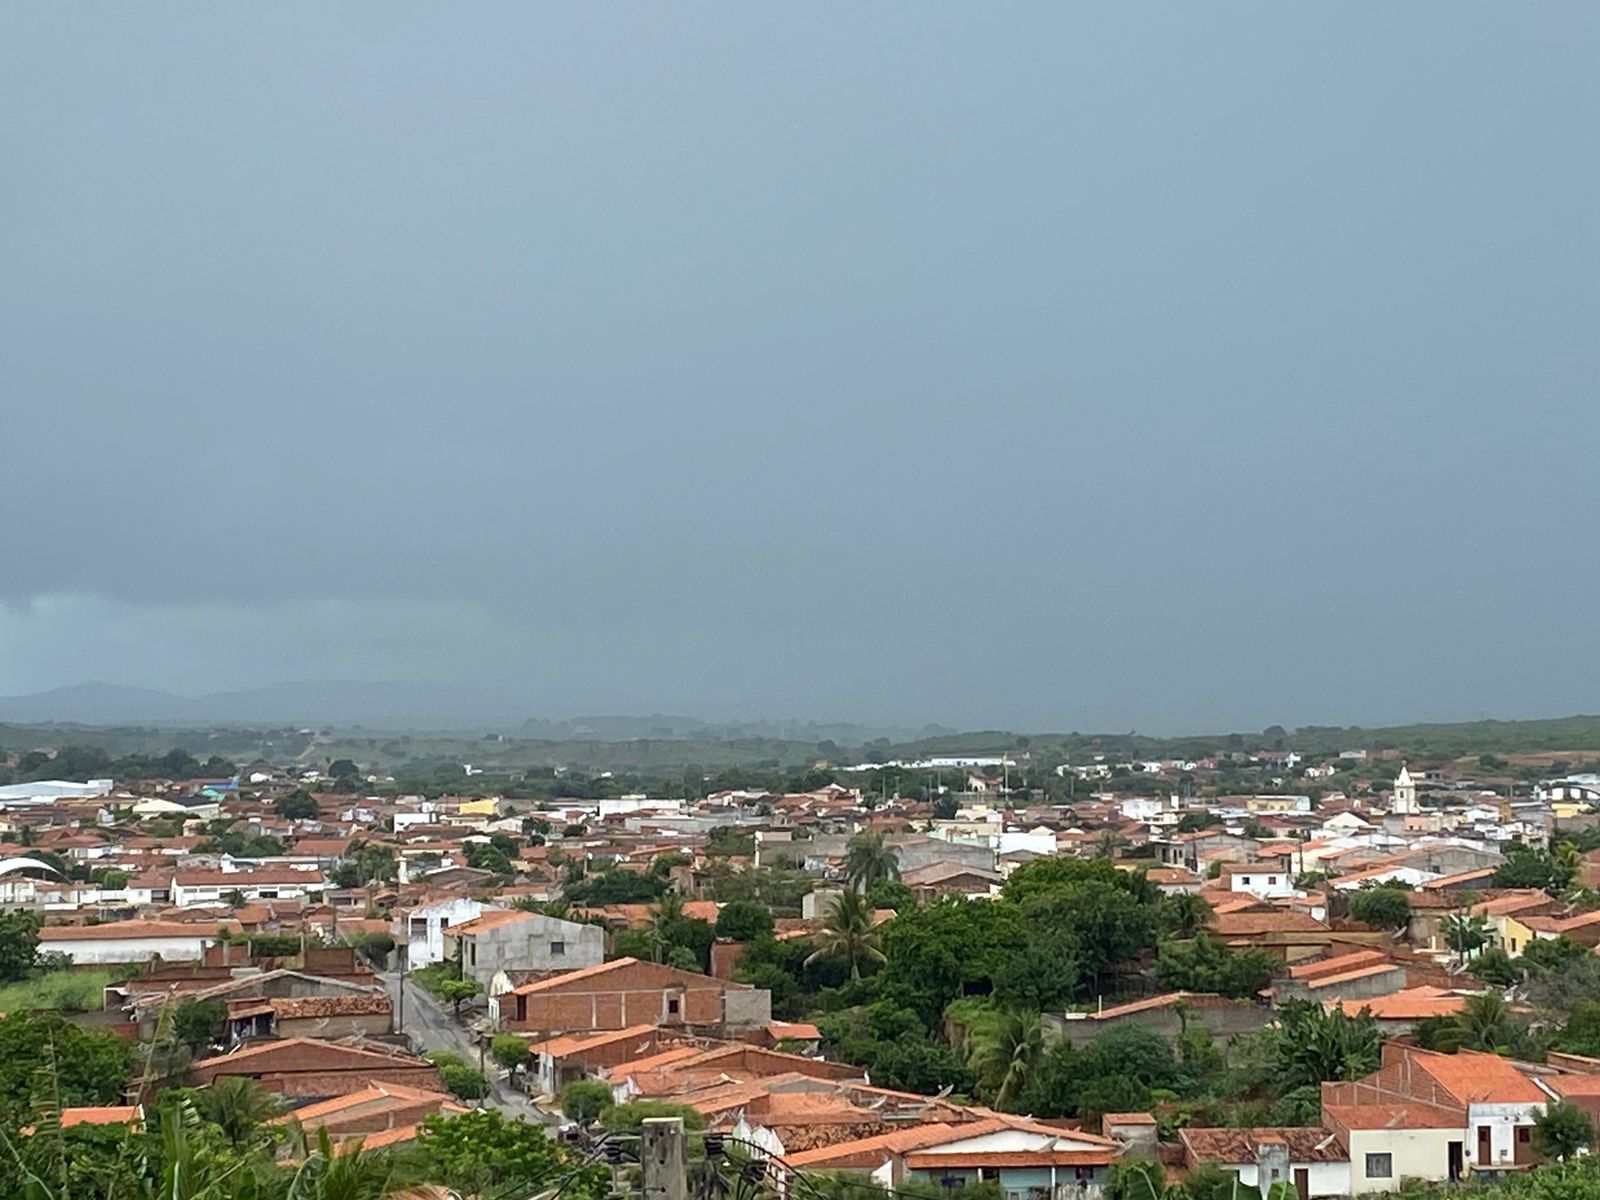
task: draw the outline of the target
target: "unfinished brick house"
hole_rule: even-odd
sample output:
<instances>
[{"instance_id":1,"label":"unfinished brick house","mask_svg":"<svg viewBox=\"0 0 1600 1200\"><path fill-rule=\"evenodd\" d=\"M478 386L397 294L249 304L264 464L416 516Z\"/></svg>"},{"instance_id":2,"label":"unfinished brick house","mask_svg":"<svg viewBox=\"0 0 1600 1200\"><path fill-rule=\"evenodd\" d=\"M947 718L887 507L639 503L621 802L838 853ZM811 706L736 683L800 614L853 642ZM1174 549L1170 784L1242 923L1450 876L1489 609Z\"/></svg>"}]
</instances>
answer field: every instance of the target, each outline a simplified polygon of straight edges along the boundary
<instances>
[{"instance_id":1,"label":"unfinished brick house","mask_svg":"<svg viewBox=\"0 0 1600 1200\"><path fill-rule=\"evenodd\" d=\"M305 1038L261 1043L196 1063L189 1069L193 1084L203 1087L229 1075L255 1079L268 1090L293 1098L326 1098L364 1091L376 1083L392 1083L436 1093L445 1092L436 1068L425 1060L408 1054Z\"/></svg>"},{"instance_id":2,"label":"unfinished brick house","mask_svg":"<svg viewBox=\"0 0 1600 1200\"><path fill-rule=\"evenodd\" d=\"M546 1035L592 1033L643 1025L690 1030L714 1035L767 1025L772 1017L769 991L631 958L624 958L527 984L490 999L490 1014L500 1029Z\"/></svg>"}]
</instances>

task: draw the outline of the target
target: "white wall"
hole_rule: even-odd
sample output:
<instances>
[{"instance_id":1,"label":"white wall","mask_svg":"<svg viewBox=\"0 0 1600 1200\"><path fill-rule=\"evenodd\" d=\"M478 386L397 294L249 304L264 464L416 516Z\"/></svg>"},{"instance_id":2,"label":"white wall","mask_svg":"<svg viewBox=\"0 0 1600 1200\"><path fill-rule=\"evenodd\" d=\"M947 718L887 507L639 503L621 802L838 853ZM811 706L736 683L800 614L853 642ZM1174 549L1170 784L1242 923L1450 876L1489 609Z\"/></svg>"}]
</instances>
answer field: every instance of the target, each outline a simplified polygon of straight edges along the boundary
<instances>
[{"instance_id":1,"label":"white wall","mask_svg":"<svg viewBox=\"0 0 1600 1200\"><path fill-rule=\"evenodd\" d=\"M1289 1167L1289 1174L1283 1182L1293 1184L1295 1170L1308 1169L1308 1194L1313 1197L1345 1196L1350 1194L1352 1163L1341 1162L1329 1163L1291 1163ZM1223 1164L1227 1169L1236 1171L1241 1184L1259 1188L1263 1193L1267 1190L1258 1179L1259 1169L1255 1163L1237 1165Z\"/></svg>"},{"instance_id":2,"label":"white wall","mask_svg":"<svg viewBox=\"0 0 1600 1200\"><path fill-rule=\"evenodd\" d=\"M216 943L216 936L202 937L169 937L86 939L40 942L40 950L65 953L76 963L103 964L142 962L159 953L164 961L198 961L202 956L205 947Z\"/></svg>"},{"instance_id":3,"label":"white wall","mask_svg":"<svg viewBox=\"0 0 1600 1200\"><path fill-rule=\"evenodd\" d=\"M1441 1182L1448 1178L1448 1146L1451 1141L1462 1141L1464 1157L1468 1148L1466 1129L1393 1129L1371 1130L1350 1130L1348 1145L1350 1156L1350 1185L1352 1194L1393 1191L1397 1189L1402 1178L1411 1177ZM1391 1155L1391 1176L1369 1179L1366 1175L1366 1156L1370 1153L1387 1153Z\"/></svg>"},{"instance_id":4,"label":"white wall","mask_svg":"<svg viewBox=\"0 0 1600 1200\"><path fill-rule=\"evenodd\" d=\"M1469 1105L1469 1127L1466 1133L1465 1155L1468 1163L1475 1163L1479 1126L1488 1126L1491 1131L1491 1155L1493 1164L1510 1163L1515 1160L1515 1130L1518 1125L1529 1126L1544 1109L1544 1103L1495 1104L1481 1103Z\"/></svg>"},{"instance_id":5,"label":"white wall","mask_svg":"<svg viewBox=\"0 0 1600 1200\"><path fill-rule=\"evenodd\" d=\"M396 941L404 940L408 943L407 964L410 968L441 962L445 959L444 929L476 918L492 907L465 897L414 908L396 931ZM427 926L425 933L416 934L410 933L410 920L425 919Z\"/></svg>"}]
</instances>

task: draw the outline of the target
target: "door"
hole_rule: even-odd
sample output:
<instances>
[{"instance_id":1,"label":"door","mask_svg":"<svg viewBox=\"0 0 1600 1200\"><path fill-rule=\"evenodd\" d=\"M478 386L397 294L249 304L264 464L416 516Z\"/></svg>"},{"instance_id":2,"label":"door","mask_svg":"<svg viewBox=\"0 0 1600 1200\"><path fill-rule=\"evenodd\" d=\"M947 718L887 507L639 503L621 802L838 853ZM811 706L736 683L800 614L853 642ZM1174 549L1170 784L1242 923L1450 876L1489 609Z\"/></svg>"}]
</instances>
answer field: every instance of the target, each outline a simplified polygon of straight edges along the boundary
<instances>
[{"instance_id":1,"label":"door","mask_svg":"<svg viewBox=\"0 0 1600 1200\"><path fill-rule=\"evenodd\" d=\"M1459 1182L1463 1176L1464 1156L1464 1146L1462 1141L1450 1141L1447 1148L1448 1178L1450 1182Z\"/></svg>"},{"instance_id":2,"label":"door","mask_svg":"<svg viewBox=\"0 0 1600 1200\"><path fill-rule=\"evenodd\" d=\"M1294 1186L1300 1200L1309 1200L1309 1168L1295 1168L1293 1174Z\"/></svg>"},{"instance_id":3,"label":"door","mask_svg":"<svg viewBox=\"0 0 1600 1200\"><path fill-rule=\"evenodd\" d=\"M1475 1162L1479 1167L1486 1167L1492 1164L1491 1139L1491 1130L1489 1126L1480 1125L1477 1129L1477 1150Z\"/></svg>"}]
</instances>

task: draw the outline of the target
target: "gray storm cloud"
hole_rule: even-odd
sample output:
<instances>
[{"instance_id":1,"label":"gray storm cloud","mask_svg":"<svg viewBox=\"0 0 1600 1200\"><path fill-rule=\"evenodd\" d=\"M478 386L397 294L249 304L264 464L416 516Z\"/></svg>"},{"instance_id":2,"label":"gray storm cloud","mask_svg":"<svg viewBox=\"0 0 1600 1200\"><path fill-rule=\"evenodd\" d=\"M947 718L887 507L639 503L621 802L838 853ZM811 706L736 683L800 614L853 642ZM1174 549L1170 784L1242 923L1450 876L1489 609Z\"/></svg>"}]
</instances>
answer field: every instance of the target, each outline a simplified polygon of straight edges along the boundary
<instances>
[{"instance_id":1,"label":"gray storm cloud","mask_svg":"<svg viewBox=\"0 0 1600 1200\"><path fill-rule=\"evenodd\" d=\"M17 6L0 20L0 439L4 445L0 693L100 680L194 692L295 678L475 684L547 713L614 707L1061 728L1163 728L1593 710L1593 689L1569 664L1595 651L1596 520L1582 454L1600 432L1600 236L1593 213L1600 9L1578 2L1514 11L1423 3L1392 10L1012 7L1005 16L959 7L607 9L493 4L446 12L363 4L179 11Z\"/></svg>"}]
</instances>

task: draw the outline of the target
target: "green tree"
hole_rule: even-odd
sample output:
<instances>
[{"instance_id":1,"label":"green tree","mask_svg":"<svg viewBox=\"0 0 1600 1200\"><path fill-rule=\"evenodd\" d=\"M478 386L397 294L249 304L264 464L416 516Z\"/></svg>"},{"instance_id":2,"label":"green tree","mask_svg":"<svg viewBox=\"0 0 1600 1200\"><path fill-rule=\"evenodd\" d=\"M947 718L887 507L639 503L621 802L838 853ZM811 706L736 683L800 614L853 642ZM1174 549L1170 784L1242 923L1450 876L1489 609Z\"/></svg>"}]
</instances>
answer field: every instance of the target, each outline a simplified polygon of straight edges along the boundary
<instances>
[{"instance_id":1,"label":"green tree","mask_svg":"<svg viewBox=\"0 0 1600 1200\"><path fill-rule=\"evenodd\" d=\"M1550 857L1552 890L1563 892L1572 887L1579 875L1583 864L1582 853L1576 845L1569 841L1565 841L1557 845Z\"/></svg>"},{"instance_id":2,"label":"green tree","mask_svg":"<svg viewBox=\"0 0 1600 1200\"><path fill-rule=\"evenodd\" d=\"M1487 982L1500 986L1509 986L1517 981L1518 973L1509 955L1501 947L1490 947L1469 961L1467 969L1470 973Z\"/></svg>"},{"instance_id":3,"label":"green tree","mask_svg":"<svg viewBox=\"0 0 1600 1200\"><path fill-rule=\"evenodd\" d=\"M1404 929L1410 921L1411 908L1407 892L1399 887L1382 886L1360 888L1350 896L1350 914L1354 919L1377 928L1398 931Z\"/></svg>"},{"instance_id":4,"label":"green tree","mask_svg":"<svg viewBox=\"0 0 1600 1200\"><path fill-rule=\"evenodd\" d=\"M1458 1034L1457 1045L1461 1048L1491 1052L1511 1043L1518 1033L1509 1009L1503 997L1491 992L1468 997L1453 1022Z\"/></svg>"},{"instance_id":5,"label":"green tree","mask_svg":"<svg viewBox=\"0 0 1600 1200\"><path fill-rule=\"evenodd\" d=\"M845 866L845 877L851 888L864 893L881 880L899 879L899 852L888 845L883 833L863 832L852 837L846 847Z\"/></svg>"},{"instance_id":6,"label":"green tree","mask_svg":"<svg viewBox=\"0 0 1600 1200\"><path fill-rule=\"evenodd\" d=\"M1160 943L1156 972L1161 983L1168 988L1241 998L1254 996L1269 984L1274 968L1274 960L1257 946L1234 951L1212 935L1204 933L1189 940L1170 939Z\"/></svg>"},{"instance_id":7,"label":"green tree","mask_svg":"<svg viewBox=\"0 0 1600 1200\"><path fill-rule=\"evenodd\" d=\"M1038 1013L1015 1010L1005 1013L978 1045L974 1059L974 1066L998 1109L1009 1110L1018 1101L1044 1049L1043 1027Z\"/></svg>"},{"instance_id":8,"label":"green tree","mask_svg":"<svg viewBox=\"0 0 1600 1200\"><path fill-rule=\"evenodd\" d=\"M1126 1158L1115 1163L1110 1171L1105 1191L1106 1200L1162 1200L1166 1192L1165 1173L1161 1163L1149 1158Z\"/></svg>"},{"instance_id":9,"label":"green tree","mask_svg":"<svg viewBox=\"0 0 1600 1200\"><path fill-rule=\"evenodd\" d=\"M453 1116L428 1118L419 1129L414 1157L421 1177L450 1188L465 1196L527 1196L546 1190L582 1166L566 1148L548 1138L541 1126L521 1120L509 1120L491 1107ZM602 1166L583 1168L568 1184L564 1195L582 1200L599 1200L610 1184L609 1172Z\"/></svg>"},{"instance_id":10,"label":"green tree","mask_svg":"<svg viewBox=\"0 0 1600 1200\"><path fill-rule=\"evenodd\" d=\"M281 817L291 820L315 820L321 813L316 801L309 793L302 790L297 790L277 798L273 803L274 811Z\"/></svg>"},{"instance_id":11,"label":"green tree","mask_svg":"<svg viewBox=\"0 0 1600 1200\"><path fill-rule=\"evenodd\" d=\"M113 1034L92 1031L67 1021L58 1014L17 1012L0 1018L0 1117L19 1121L48 1096L67 1106L105 1105L119 1102L133 1063L133 1047ZM47 1077L39 1068L48 1061L53 1066Z\"/></svg>"},{"instance_id":12,"label":"green tree","mask_svg":"<svg viewBox=\"0 0 1600 1200\"><path fill-rule=\"evenodd\" d=\"M1446 915L1440 922L1440 936L1444 944L1457 954L1458 959L1465 961L1471 953L1485 945L1490 935L1486 918L1465 913Z\"/></svg>"},{"instance_id":13,"label":"green tree","mask_svg":"<svg viewBox=\"0 0 1600 1200\"><path fill-rule=\"evenodd\" d=\"M1548 1105L1535 1120L1533 1134L1535 1148L1546 1158L1564 1161L1589 1150L1595 1144L1595 1129L1587 1113L1576 1105L1566 1101L1558 1101Z\"/></svg>"},{"instance_id":14,"label":"green tree","mask_svg":"<svg viewBox=\"0 0 1600 1200\"><path fill-rule=\"evenodd\" d=\"M462 1004L482 993L483 987L478 981L471 979L442 979L437 985L435 993L441 1000L452 1005L455 1016L459 1021Z\"/></svg>"},{"instance_id":15,"label":"green tree","mask_svg":"<svg viewBox=\"0 0 1600 1200\"><path fill-rule=\"evenodd\" d=\"M1069 933L1057 930L1045 930L1000 965L993 978L993 995L1001 1005L1043 1012L1061 1010L1073 1001L1083 981L1083 974L1079 965L1077 944Z\"/></svg>"},{"instance_id":16,"label":"green tree","mask_svg":"<svg viewBox=\"0 0 1600 1200\"><path fill-rule=\"evenodd\" d=\"M1589 957L1593 952L1587 948L1563 936L1549 939L1537 938L1527 944L1514 965L1527 970L1532 974L1538 974L1561 971L1574 962Z\"/></svg>"},{"instance_id":17,"label":"green tree","mask_svg":"<svg viewBox=\"0 0 1600 1200\"><path fill-rule=\"evenodd\" d=\"M354 761L348 758L340 758L330 763L327 772L328 777L336 781L345 782L355 782L359 780L360 774L360 768Z\"/></svg>"},{"instance_id":18,"label":"green tree","mask_svg":"<svg viewBox=\"0 0 1600 1200\"><path fill-rule=\"evenodd\" d=\"M468 1063L462 1056L449 1051L432 1051L427 1056L429 1061L434 1064L447 1091L459 1099L466 1100L486 1098L490 1090L489 1082L477 1067Z\"/></svg>"},{"instance_id":19,"label":"green tree","mask_svg":"<svg viewBox=\"0 0 1600 1200\"><path fill-rule=\"evenodd\" d=\"M719 911L715 929L715 936L741 942L750 942L771 934L774 928L772 915L766 907L754 901L741 900L728 902Z\"/></svg>"},{"instance_id":20,"label":"green tree","mask_svg":"<svg viewBox=\"0 0 1600 1200\"><path fill-rule=\"evenodd\" d=\"M514 1083L518 1071L527 1067L531 1061L528 1039L514 1034L500 1034L493 1037L490 1047L490 1054L497 1065L508 1070L510 1074L510 1079Z\"/></svg>"},{"instance_id":21,"label":"green tree","mask_svg":"<svg viewBox=\"0 0 1600 1200\"><path fill-rule=\"evenodd\" d=\"M326 1126L318 1128L315 1139L305 1139L296 1156L298 1161L289 1174L285 1188L287 1200L389 1200L411 1190L398 1156L386 1150L366 1151L361 1138L335 1145ZM246 1175L246 1181L236 1181L223 1193L231 1199L271 1194L267 1187L255 1183L262 1173L258 1171L254 1176ZM175 1186L181 1186L182 1170L170 1172ZM251 1185L260 1188L260 1192L253 1191Z\"/></svg>"},{"instance_id":22,"label":"green tree","mask_svg":"<svg viewBox=\"0 0 1600 1200\"><path fill-rule=\"evenodd\" d=\"M173 1037L178 1042L196 1052L220 1038L227 1016L227 1005L219 999L199 999L188 997L179 1002L174 1012L172 1024Z\"/></svg>"},{"instance_id":23,"label":"green tree","mask_svg":"<svg viewBox=\"0 0 1600 1200\"><path fill-rule=\"evenodd\" d=\"M917 902L915 894L909 886L896 879L879 880L868 889L867 898L869 906L875 910L888 909L900 912L915 906Z\"/></svg>"},{"instance_id":24,"label":"green tree","mask_svg":"<svg viewBox=\"0 0 1600 1200\"><path fill-rule=\"evenodd\" d=\"M10 982L25 978L33 966L39 942L39 933L42 926L42 916L37 912L20 909L0 913L0 982Z\"/></svg>"},{"instance_id":25,"label":"green tree","mask_svg":"<svg viewBox=\"0 0 1600 1200\"><path fill-rule=\"evenodd\" d=\"M1279 1077L1289 1088L1338 1080L1352 1080L1375 1071L1379 1067L1380 1041L1376 1023L1365 1008L1355 1017L1348 1015L1342 1007L1328 1011L1317 1001L1289 1001L1280 1007L1278 1028L1274 1040Z\"/></svg>"},{"instance_id":26,"label":"green tree","mask_svg":"<svg viewBox=\"0 0 1600 1200\"><path fill-rule=\"evenodd\" d=\"M698 1132L704 1128L704 1116L697 1110L687 1105L661 1100L636 1100L632 1102L610 1106L601 1114L601 1122L609 1133L637 1133L646 1119L665 1117L678 1117L682 1119L687 1131Z\"/></svg>"},{"instance_id":27,"label":"green tree","mask_svg":"<svg viewBox=\"0 0 1600 1200\"><path fill-rule=\"evenodd\" d=\"M562 1090L560 1096L561 1112L569 1119L582 1126L591 1125L613 1102L612 1088L602 1081L590 1079L578 1079L568 1083Z\"/></svg>"},{"instance_id":28,"label":"green tree","mask_svg":"<svg viewBox=\"0 0 1600 1200\"><path fill-rule=\"evenodd\" d=\"M888 961L881 975L882 991L902 1005L915 1009L927 1028L933 1029L949 1002L966 993L992 993L995 979L1037 932L1027 924L1017 904L945 896L934 903L905 912L883 927L883 949Z\"/></svg>"},{"instance_id":29,"label":"green tree","mask_svg":"<svg viewBox=\"0 0 1600 1200\"><path fill-rule=\"evenodd\" d=\"M232 1146L241 1149L272 1140L262 1136L266 1124L288 1111L284 1098L263 1087L258 1081L241 1076L222 1076L206 1087L194 1089L189 1093L197 1112L206 1120L217 1127Z\"/></svg>"},{"instance_id":30,"label":"green tree","mask_svg":"<svg viewBox=\"0 0 1600 1200\"><path fill-rule=\"evenodd\" d=\"M499 876L510 876L514 870L510 859L499 849L491 844L477 843L468 847L466 857L468 866L472 869L486 871Z\"/></svg>"},{"instance_id":31,"label":"green tree","mask_svg":"<svg viewBox=\"0 0 1600 1200\"><path fill-rule=\"evenodd\" d=\"M1548 890L1557 889L1556 871L1549 856L1523 846L1516 846L1509 851L1505 861L1497 869L1493 881L1496 888L1534 888Z\"/></svg>"},{"instance_id":32,"label":"green tree","mask_svg":"<svg viewBox=\"0 0 1600 1200\"><path fill-rule=\"evenodd\" d=\"M839 893L829 901L824 927L817 939L817 950L805 961L809 963L825 958L838 958L848 962L851 979L860 979L862 963L881 964L888 961L881 947L882 939L872 923L872 913L860 892L852 888Z\"/></svg>"},{"instance_id":33,"label":"green tree","mask_svg":"<svg viewBox=\"0 0 1600 1200\"><path fill-rule=\"evenodd\" d=\"M704 973L704 968L693 950L681 945L675 945L670 948L666 956L665 965L680 970L700 973Z\"/></svg>"},{"instance_id":34,"label":"green tree","mask_svg":"<svg viewBox=\"0 0 1600 1200\"><path fill-rule=\"evenodd\" d=\"M1162 931L1170 937L1186 940L1196 937L1211 921L1212 909L1208 901L1197 893L1179 892L1165 897L1160 901L1158 919Z\"/></svg>"}]
</instances>

